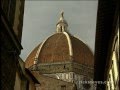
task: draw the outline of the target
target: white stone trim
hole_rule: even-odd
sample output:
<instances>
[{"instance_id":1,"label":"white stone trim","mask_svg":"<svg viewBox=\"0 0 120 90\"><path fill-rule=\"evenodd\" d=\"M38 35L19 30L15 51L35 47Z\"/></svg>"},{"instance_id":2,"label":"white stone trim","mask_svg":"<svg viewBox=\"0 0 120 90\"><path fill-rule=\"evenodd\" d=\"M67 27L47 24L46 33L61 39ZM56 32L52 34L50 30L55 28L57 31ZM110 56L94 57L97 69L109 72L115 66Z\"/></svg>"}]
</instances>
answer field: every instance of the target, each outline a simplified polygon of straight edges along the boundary
<instances>
[{"instance_id":1,"label":"white stone trim","mask_svg":"<svg viewBox=\"0 0 120 90\"><path fill-rule=\"evenodd\" d=\"M66 37L68 41L69 51L70 56L73 56L73 53L71 41L69 36L68 33L64 32L63 33ZM39 44L39 47L35 56L35 60L37 64L37 61L36 61L38 58L42 48L45 43L50 37L54 35L55 34L52 35L46 39L45 40L40 46Z\"/></svg>"},{"instance_id":2,"label":"white stone trim","mask_svg":"<svg viewBox=\"0 0 120 90\"><path fill-rule=\"evenodd\" d=\"M42 47L46 40L39 46L39 47L35 56L35 58L38 58L40 52Z\"/></svg>"},{"instance_id":3,"label":"white stone trim","mask_svg":"<svg viewBox=\"0 0 120 90\"><path fill-rule=\"evenodd\" d=\"M69 51L70 56L73 56L73 51L72 47L71 40L68 34L69 33L63 32L65 35L68 41Z\"/></svg>"}]
</instances>

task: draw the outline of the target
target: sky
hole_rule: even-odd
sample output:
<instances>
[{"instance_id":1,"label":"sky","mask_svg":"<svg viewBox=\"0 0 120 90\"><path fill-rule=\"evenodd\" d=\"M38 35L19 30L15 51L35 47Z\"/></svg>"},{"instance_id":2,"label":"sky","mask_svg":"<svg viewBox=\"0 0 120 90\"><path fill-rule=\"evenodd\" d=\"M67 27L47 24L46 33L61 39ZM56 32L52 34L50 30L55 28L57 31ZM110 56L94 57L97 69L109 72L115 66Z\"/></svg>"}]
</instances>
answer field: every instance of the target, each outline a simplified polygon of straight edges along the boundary
<instances>
[{"instance_id":1,"label":"sky","mask_svg":"<svg viewBox=\"0 0 120 90\"><path fill-rule=\"evenodd\" d=\"M64 17L68 24L68 31L74 36L78 38L88 45L94 54L95 39L96 21L97 15L97 11L98 1L96 0L90 0L64 1L45 1L41 0L41 1L36 0L34 1L30 0L26 0L25 2L24 17L23 24L22 41L23 51L22 49L20 57L25 61L25 60L30 53L34 48L48 37L52 35L56 32L56 24L58 21L60 16L60 12L63 11L64 11Z\"/></svg>"}]
</instances>

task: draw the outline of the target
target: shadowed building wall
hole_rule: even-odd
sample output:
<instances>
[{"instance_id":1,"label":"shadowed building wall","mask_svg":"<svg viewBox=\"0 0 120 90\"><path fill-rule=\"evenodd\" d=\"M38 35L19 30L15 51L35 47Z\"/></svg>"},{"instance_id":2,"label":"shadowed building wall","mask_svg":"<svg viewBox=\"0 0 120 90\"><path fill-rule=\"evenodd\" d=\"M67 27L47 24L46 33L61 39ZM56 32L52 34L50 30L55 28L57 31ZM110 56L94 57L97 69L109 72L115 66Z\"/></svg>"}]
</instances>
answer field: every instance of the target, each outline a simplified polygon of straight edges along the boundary
<instances>
[{"instance_id":1,"label":"shadowed building wall","mask_svg":"<svg viewBox=\"0 0 120 90\"><path fill-rule=\"evenodd\" d=\"M98 7L97 19L96 32L95 50L95 59L94 70L95 68L94 79L96 81L110 81L110 83L111 84L98 84L97 86L97 90L118 90L118 85L119 75L115 74L119 71L118 67L119 61L118 51L119 49L119 44L117 44L117 42L119 43L119 38L118 40L119 32L119 13L118 15L119 9L119 4L118 0L111 0L107 1L103 0L99 0ZM111 73L112 69L114 69L117 71ZM114 75L116 75L117 76L113 78L115 79L116 78L118 79L114 80L112 79ZM116 59L112 57L115 55ZM117 49L113 47L115 47L116 45ZM112 82L111 81L114 81L115 83ZM114 68L112 67L115 66ZM115 64L116 62L116 66Z\"/></svg>"},{"instance_id":2,"label":"shadowed building wall","mask_svg":"<svg viewBox=\"0 0 120 90\"><path fill-rule=\"evenodd\" d=\"M1 39L0 44L1 42L1 61L0 59L1 63L1 89L4 90L14 90L15 78L17 65L18 63L18 58L21 52L22 47L21 44L22 27L23 23L23 19L24 5L24 0L1 0L1 9L0 7L1 11Z\"/></svg>"}]
</instances>

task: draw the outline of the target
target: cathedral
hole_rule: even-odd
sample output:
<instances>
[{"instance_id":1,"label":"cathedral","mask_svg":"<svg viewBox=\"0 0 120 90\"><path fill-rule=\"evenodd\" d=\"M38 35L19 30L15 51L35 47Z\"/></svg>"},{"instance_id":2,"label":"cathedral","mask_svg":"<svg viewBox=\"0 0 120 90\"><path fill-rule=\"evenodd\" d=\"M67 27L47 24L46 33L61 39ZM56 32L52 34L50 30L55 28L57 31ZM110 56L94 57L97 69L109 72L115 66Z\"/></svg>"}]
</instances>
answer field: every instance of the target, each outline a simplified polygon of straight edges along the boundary
<instances>
[{"instance_id":1,"label":"cathedral","mask_svg":"<svg viewBox=\"0 0 120 90\"><path fill-rule=\"evenodd\" d=\"M28 56L25 62L25 67L27 68L32 72L39 72L41 75L53 78L67 82L74 83L76 86L77 90L95 90L93 83L89 83L89 81L93 81L94 69L94 58L93 54L90 49L84 42L79 39L75 37L70 33L69 32L67 28L68 28L68 24L63 15L64 13L62 12L60 16L60 18L57 24L56 25L56 33L50 36L42 42L37 46L34 49ZM66 90L68 89L63 89Z\"/></svg>"}]
</instances>

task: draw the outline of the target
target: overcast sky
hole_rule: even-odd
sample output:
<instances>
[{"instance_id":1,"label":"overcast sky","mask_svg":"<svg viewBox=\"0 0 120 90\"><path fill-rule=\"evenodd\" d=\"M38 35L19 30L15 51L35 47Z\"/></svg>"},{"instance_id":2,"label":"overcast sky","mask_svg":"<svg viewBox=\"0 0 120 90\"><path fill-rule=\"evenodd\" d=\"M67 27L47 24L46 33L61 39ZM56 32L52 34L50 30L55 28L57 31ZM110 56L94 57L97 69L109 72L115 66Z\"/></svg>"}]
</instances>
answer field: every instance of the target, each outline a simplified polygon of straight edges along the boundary
<instances>
[{"instance_id":1,"label":"overcast sky","mask_svg":"<svg viewBox=\"0 0 120 90\"><path fill-rule=\"evenodd\" d=\"M89 0L71 1L37 1L26 0L25 3L24 18L23 27L22 38L22 42L23 50L21 51L21 55L20 55L23 60L25 60L32 50L41 42L54 33L55 33L56 29L56 23L57 23L60 16L60 13L63 9L64 13L64 16L69 25L68 28L69 32L73 35L77 37L83 41L91 48L92 52L94 52L95 36L96 23L97 9L98 1L96 0Z\"/></svg>"}]
</instances>

